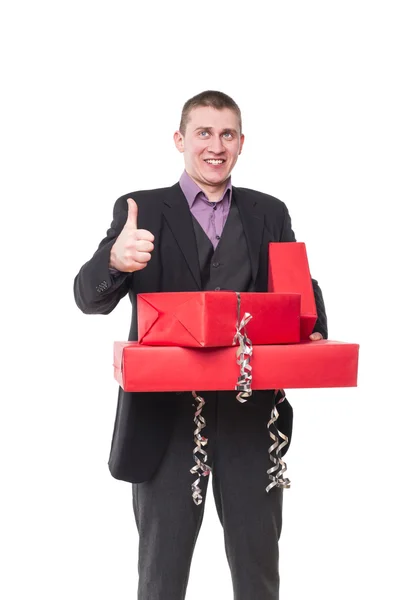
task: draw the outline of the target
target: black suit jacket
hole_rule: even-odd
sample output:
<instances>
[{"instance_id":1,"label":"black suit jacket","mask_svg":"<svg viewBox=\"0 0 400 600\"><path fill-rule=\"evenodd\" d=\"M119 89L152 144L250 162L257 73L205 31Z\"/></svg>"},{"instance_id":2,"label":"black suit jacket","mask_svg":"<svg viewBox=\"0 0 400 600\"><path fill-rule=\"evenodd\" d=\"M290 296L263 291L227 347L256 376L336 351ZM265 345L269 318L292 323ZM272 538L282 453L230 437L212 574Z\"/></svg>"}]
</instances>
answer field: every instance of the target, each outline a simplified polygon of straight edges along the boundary
<instances>
[{"instance_id":1,"label":"black suit jacket","mask_svg":"<svg viewBox=\"0 0 400 600\"><path fill-rule=\"evenodd\" d=\"M82 266L74 281L74 294L77 305L85 314L109 314L123 297L128 293L132 306L129 340L137 340L137 321L136 298L137 293L168 291L201 291L200 270L196 242L191 214L186 200L178 183L171 187L135 192L120 197L114 205L113 220L107 234L90 260ZM167 445L175 414L177 402L176 393L136 393L124 392L120 387L109 462L110 473L116 478L131 482L139 482L149 480L157 468ZM268 285L268 246L270 242L287 242L296 241L288 211L284 203L274 197L249 189L233 187L233 192L240 214L248 246L254 287L257 292L266 292ZM126 222L129 197L133 197L138 206L138 228L149 230L155 236L154 249L151 259L146 268L133 274L124 273L114 276L109 271L110 250ZM317 302L318 320L314 329L327 338L327 324L322 294L317 282L313 280L314 292ZM292 408L287 400L280 404L279 428L290 438L292 429Z\"/></svg>"}]
</instances>

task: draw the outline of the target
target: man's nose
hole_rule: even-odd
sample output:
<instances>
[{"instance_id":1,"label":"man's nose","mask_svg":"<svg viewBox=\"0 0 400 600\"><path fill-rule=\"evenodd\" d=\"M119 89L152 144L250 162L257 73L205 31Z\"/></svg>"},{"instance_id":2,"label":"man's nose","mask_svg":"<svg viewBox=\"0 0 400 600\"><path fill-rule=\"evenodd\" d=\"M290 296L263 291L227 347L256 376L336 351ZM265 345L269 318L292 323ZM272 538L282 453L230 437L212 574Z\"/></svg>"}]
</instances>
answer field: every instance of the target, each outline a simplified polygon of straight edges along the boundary
<instances>
[{"instance_id":1,"label":"man's nose","mask_svg":"<svg viewBox=\"0 0 400 600\"><path fill-rule=\"evenodd\" d=\"M213 136L210 141L209 147L209 151L210 151L216 154L224 152L225 149L221 139L219 136Z\"/></svg>"}]
</instances>

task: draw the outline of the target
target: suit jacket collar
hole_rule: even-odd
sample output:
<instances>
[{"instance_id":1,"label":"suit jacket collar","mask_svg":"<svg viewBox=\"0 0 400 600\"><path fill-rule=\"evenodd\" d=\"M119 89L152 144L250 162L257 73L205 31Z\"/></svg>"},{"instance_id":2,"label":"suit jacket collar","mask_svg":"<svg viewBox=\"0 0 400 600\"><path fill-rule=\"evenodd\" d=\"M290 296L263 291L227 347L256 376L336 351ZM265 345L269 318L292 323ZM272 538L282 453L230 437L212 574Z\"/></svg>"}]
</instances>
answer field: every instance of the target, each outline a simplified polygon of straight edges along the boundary
<instances>
[{"instance_id":1,"label":"suit jacket collar","mask_svg":"<svg viewBox=\"0 0 400 600\"><path fill-rule=\"evenodd\" d=\"M199 290L201 290L201 280L199 260L192 218L188 203L178 182L170 188L164 202L164 215L173 234L185 258ZM256 281L260 258L260 254L264 225L264 216L256 200L250 196L245 190L232 186L232 192L237 204L248 246L252 272L253 285Z\"/></svg>"},{"instance_id":2,"label":"suit jacket collar","mask_svg":"<svg viewBox=\"0 0 400 600\"><path fill-rule=\"evenodd\" d=\"M259 204L255 198L250 195L247 191L240 188L233 187L233 195L237 204L241 219L248 247L250 260L251 264L253 284L255 285L259 268L261 247L263 238L264 224L264 215Z\"/></svg>"},{"instance_id":3,"label":"suit jacket collar","mask_svg":"<svg viewBox=\"0 0 400 600\"><path fill-rule=\"evenodd\" d=\"M168 190L168 193L164 201L164 215L173 234L185 258L189 268L200 291L201 289L201 279L199 261L195 235L190 208L178 182Z\"/></svg>"}]
</instances>

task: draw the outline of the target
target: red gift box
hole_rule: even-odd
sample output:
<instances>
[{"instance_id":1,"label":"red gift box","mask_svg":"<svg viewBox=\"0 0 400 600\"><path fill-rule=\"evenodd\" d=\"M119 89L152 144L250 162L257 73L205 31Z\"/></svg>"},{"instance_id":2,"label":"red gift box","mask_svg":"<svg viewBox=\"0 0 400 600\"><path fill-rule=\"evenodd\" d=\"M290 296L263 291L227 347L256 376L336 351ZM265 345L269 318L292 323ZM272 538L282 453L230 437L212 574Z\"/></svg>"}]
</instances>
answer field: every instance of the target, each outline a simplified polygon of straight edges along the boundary
<instances>
[{"instance_id":1,"label":"red gift box","mask_svg":"<svg viewBox=\"0 0 400 600\"><path fill-rule=\"evenodd\" d=\"M137 295L138 327L138 339L141 344L159 346L209 347L224 346L231 346L236 332L237 314L237 296L235 292L225 291L215 292L204 292L149 293ZM240 319L247 312L253 316L246 326L247 335L253 344L265 344L294 343L300 341L300 294L240 293Z\"/></svg>"},{"instance_id":2,"label":"red gift box","mask_svg":"<svg viewBox=\"0 0 400 600\"><path fill-rule=\"evenodd\" d=\"M306 340L312 332L317 319L317 311L307 256L305 244L299 242L269 243L269 260L268 291L278 293L297 293L301 294L301 304L300 335L302 340Z\"/></svg>"},{"instance_id":3,"label":"red gift box","mask_svg":"<svg viewBox=\"0 0 400 600\"><path fill-rule=\"evenodd\" d=\"M234 390L238 379L239 367L236 361L236 347L198 349L175 347L152 347L133 342L114 342L114 377L125 391L148 392L227 390ZM357 378L359 345L329 340L323 340L315 342L309 341L291 345L266 345L254 346L251 360L253 379L251 386L253 390L291 388L311 388L352 387L357 385Z\"/></svg>"}]
</instances>

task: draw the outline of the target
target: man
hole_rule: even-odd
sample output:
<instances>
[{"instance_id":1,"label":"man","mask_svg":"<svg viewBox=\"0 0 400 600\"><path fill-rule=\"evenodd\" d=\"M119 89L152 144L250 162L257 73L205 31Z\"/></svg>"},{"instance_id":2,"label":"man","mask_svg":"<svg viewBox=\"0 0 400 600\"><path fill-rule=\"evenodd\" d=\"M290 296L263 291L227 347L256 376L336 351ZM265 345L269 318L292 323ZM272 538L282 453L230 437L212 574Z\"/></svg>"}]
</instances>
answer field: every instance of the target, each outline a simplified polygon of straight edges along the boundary
<instances>
[{"instance_id":1,"label":"man","mask_svg":"<svg viewBox=\"0 0 400 600\"><path fill-rule=\"evenodd\" d=\"M208 90L187 101L183 108L180 126L174 135L175 146L184 156L185 170L179 182L171 187L127 194L116 201L111 226L92 258L82 267L75 279L74 288L76 304L84 313L109 314L127 293L132 303L132 316L129 340L137 340L136 297L137 293L212 290L224 290L267 292L268 243L295 241L289 214L284 203L268 195L249 189L232 187L230 175L243 148L244 138L239 107L228 95ZM139 534L139 600L184 600L192 555L203 516L204 503L197 507L191 498L194 407L191 393L127 393L120 389L109 464L112 476L132 483L134 512ZM266 427L274 401L273 391L256 391L244 405L238 402L233 391L213 393L196 390L206 401L203 412L207 425L204 433L208 440L208 463L212 469L213 492L219 517L224 529L225 544L236 600L277 600L279 596L278 545L282 521L282 490L275 486L267 494L270 439ZM313 281L319 316L312 339L327 337L326 319L322 297L317 281ZM291 439L292 425L292 408L286 399L279 407L279 429ZM202 493L205 498L208 478L202 478Z\"/></svg>"}]
</instances>

